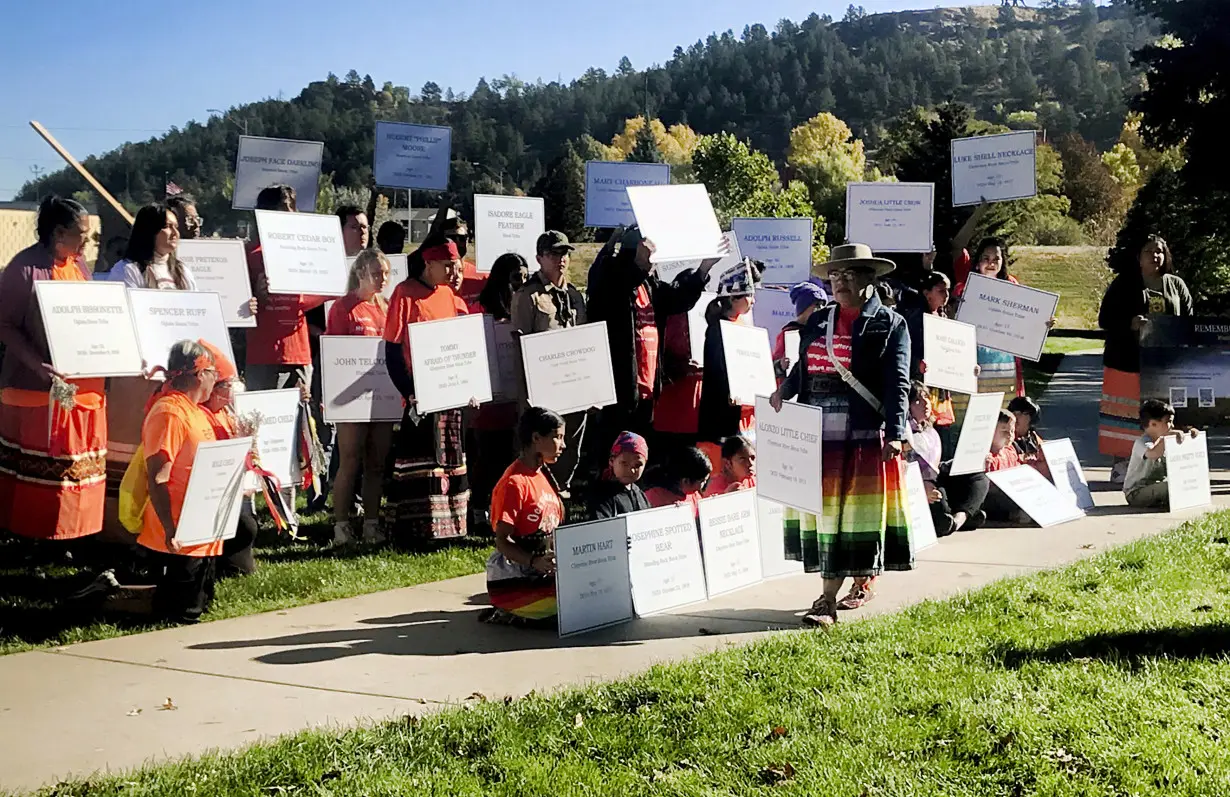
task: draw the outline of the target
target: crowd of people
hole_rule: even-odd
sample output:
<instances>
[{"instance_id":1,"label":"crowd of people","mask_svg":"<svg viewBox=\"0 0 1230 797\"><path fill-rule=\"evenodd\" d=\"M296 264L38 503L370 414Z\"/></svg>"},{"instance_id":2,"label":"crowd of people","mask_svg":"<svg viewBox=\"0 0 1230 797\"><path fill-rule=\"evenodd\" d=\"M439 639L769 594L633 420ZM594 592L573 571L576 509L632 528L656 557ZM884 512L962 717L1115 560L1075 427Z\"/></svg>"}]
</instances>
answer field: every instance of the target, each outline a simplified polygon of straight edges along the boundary
<instances>
[{"instance_id":1,"label":"crowd of people","mask_svg":"<svg viewBox=\"0 0 1230 797\"><path fill-rule=\"evenodd\" d=\"M293 532L297 489L306 489L308 510L332 509L334 548L386 544L417 551L480 531L495 538L488 566L489 622L533 626L553 623L555 611L553 535L560 525L678 504L756 486L754 409L733 399L723 353L723 322L748 323L764 267L748 258L715 275L716 257L664 283L652 263L654 247L635 227L613 235L590 268L585 292L570 281L571 242L552 230L539 237L533 266L518 254L504 254L485 276L466 258L470 234L462 218L441 214L428 237L408 254L408 274L386 301L391 256L406 247L404 227L389 221L370 248L370 219L355 205L337 209L350 266L346 291L325 313L326 296L270 294L259 239L246 247L256 327L232 332L233 363L215 341L182 340L169 351L167 367L140 377L77 380L55 371L33 287L36 280L117 280L132 288L195 290L195 277L175 255L179 240L201 235L202 221L190 196L141 207L126 242L108 241L115 263L88 271L82 257L88 233L86 210L74 201L51 196L40 205L36 242L15 257L0 278L0 529L41 545L87 543L104 589L134 582L153 585L151 610L160 618L191 622L208 609L216 578L255 570L256 503L246 499L233 538L184 548L174 538L196 449L202 442L243 436L232 399L238 391L295 388L301 392L302 482L281 485L255 478L248 485ZM955 475L950 465L968 397L924 386L923 316L952 314L970 273L1013 282L1007 242L989 238L970 253L966 248L981 207L955 241L952 269L936 270L933 255L907 270L858 243L835 247L812 279L788 289L795 314L771 343L778 384L769 404L793 401L824 409L821 514L785 510L784 553L823 579L821 592L803 620L821 628L872 599L881 574L914 567L903 469L912 461L920 467L937 536L976 529L989 521L1028 522L983 473ZM424 414L417 408L408 324L484 313L519 336L595 323L606 324L617 401L609 407L560 415L514 396L487 404ZM1173 407L1140 399L1139 335L1152 313L1190 314L1192 302L1163 240L1153 237L1142 247L1137 269L1121 269L1106 294L1100 321L1107 333L1101 450L1114 456L1131 506L1164 506L1165 442L1173 433ZM405 400L401 422L325 424L322 413L320 335L381 337L391 381ZM979 346L977 389L1006 396L985 471L1030 465L1049 475L1038 432L1040 408L1025 392L1019 359ZM259 192L258 209L296 212L294 189L279 184ZM703 358L692 347L693 310L706 289L717 295L704 310Z\"/></svg>"}]
</instances>

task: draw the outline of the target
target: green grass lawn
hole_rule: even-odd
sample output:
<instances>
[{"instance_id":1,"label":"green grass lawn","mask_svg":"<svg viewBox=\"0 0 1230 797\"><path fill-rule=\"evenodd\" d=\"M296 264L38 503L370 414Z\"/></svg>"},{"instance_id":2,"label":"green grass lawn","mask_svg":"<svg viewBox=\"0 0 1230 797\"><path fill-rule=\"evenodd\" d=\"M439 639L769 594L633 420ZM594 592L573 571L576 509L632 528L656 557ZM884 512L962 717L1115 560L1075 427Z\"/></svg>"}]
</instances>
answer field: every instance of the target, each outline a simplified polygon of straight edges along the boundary
<instances>
[{"instance_id":1,"label":"green grass lawn","mask_svg":"<svg viewBox=\"0 0 1230 797\"><path fill-rule=\"evenodd\" d=\"M379 795L743 795L775 793L837 797L1015 797L1025 795L1230 795L1230 663L1230 545L1225 532L1230 513L1221 513L1063 569L1004 581L948 600L927 602L895 615L840 625L830 632L783 632L757 644L654 669L630 680L553 695L502 701L498 695L438 714L343 732L309 731L242 751L56 786L43 795Z\"/></svg>"},{"instance_id":2,"label":"green grass lawn","mask_svg":"<svg viewBox=\"0 0 1230 797\"><path fill-rule=\"evenodd\" d=\"M221 580L212 609L202 618L206 622L420 584L481 572L492 545L487 538L470 538L429 553L417 554L359 548L335 553L324 551L324 543L332 537L332 519L324 513L302 518L301 533L312 541L295 541L263 529L257 544L258 571L250 576ZM34 569L6 554L13 544L0 545L0 655L32 649L114 637L162 627L145 621L72 608L62 599L81 578L76 567L65 565L47 565Z\"/></svg>"}]
</instances>

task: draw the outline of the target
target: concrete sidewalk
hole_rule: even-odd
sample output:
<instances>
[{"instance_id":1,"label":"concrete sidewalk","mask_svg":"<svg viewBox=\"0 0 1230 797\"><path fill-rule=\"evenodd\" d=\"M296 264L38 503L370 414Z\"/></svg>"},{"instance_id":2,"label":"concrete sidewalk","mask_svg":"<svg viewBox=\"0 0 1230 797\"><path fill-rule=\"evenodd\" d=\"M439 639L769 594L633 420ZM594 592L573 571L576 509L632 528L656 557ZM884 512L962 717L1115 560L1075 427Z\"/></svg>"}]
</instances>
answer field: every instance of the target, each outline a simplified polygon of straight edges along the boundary
<instances>
[{"instance_id":1,"label":"concrete sidewalk","mask_svg":"<svg viewBox=\"0 0 1230 797\"><path fill-rule=\"evenodd\" d=\"M819 578L803 575L769 582L694 608L567 640L545 633L482 625L475 618L484 602L482 575L278 612L0 658L0 788L23 789L102 771L115 771L217 748L237 748L262 739L307 728L382 719L460 704L478 694L494 699L610 679L727 646L746 643L776 629L798 629L799 616L819 592ZM1119 491L1095 492L1099 508L1081 521L1049 529L986 530L952 536L922 554L916 571L883 577L876 601L849 618L887 612L916 602L982 586L1000 578L1057 566L1171 527L1187 516L1127 514ZM1218 504L1230 504L1230 473L1214 477ZM1089 479L1105 479L1106 471L1090 470ZM169 697L176 709L160 708Z\"/></svg>"}]
</instances>

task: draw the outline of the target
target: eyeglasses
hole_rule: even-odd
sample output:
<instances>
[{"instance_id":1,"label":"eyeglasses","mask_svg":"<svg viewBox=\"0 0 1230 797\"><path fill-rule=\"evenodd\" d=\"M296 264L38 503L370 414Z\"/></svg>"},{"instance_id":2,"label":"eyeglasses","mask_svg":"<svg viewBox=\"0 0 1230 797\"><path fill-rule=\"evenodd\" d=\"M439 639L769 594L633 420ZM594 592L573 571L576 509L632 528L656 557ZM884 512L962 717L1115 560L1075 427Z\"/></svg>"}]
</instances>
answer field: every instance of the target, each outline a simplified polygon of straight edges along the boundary
<instances>
[{"instance_id":1,"label":"eyeglasses","mask_svg":"<svg viewBox=\"0 0 1230 797\"><path fill-rule=\"evenodd\" d=\"M859 270L855 269L836 269L828 271L828 278L830 282L849 282L854 281L856 277L863 273Z\"/></svg>"}]
</instances>

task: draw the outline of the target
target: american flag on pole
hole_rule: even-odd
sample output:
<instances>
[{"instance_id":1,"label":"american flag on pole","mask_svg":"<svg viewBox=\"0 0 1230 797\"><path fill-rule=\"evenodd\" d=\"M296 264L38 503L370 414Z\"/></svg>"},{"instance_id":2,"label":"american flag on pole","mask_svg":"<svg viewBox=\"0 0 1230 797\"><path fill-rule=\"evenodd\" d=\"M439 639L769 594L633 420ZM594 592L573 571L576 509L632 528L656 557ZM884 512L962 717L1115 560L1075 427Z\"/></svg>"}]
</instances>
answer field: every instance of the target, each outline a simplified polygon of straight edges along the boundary
<instances>
[{"instance_id":1,"label":"american flag on pole","mask_svg":"<svg viewBox=\"0 0 1230 797\"><path fill-rule=\"evenodd\" d=\"M173 182L168 180L165 184L165 196L174 196L183 193L183 189Z\"/></svg>"}]
</instances>

